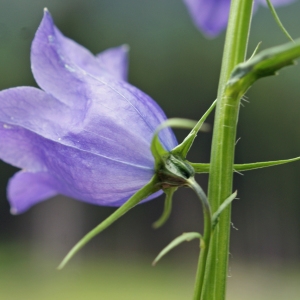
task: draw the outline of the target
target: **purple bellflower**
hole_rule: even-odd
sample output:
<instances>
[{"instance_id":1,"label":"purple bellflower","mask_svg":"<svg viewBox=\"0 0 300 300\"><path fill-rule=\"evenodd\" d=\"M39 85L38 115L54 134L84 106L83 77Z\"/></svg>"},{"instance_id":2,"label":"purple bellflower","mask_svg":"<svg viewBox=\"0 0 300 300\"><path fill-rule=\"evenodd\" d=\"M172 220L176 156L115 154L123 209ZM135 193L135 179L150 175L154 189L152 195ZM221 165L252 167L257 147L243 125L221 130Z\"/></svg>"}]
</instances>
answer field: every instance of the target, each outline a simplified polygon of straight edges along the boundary
<instances>
[{"instance_id":1,"label":"purple bellflower","mask_svg":"<svg viewBox=\"0 0 300 300\"><path fill-rule=\"evenodd\" d=\"M184 0L185 3L190 13L194 23L198 29L206 35L210 37L214 37L218 35L222 31L226 28L228 20L230 6L231 0ZM277 6L286 5L295 1L296 0L272 0L272 5ZM259 4L267 6L266 0L254 0L254 10L255 12Z\"/></svg>"},{"instance_id":2,"label":"purple bellflower","mask_svg":"<svg viewBox=\"0 0 300 300\"><path fill-rule=\"evenodd\" d=\"M11 178L8 185L8 196L13 213L21 213L37 203L58 194L66 195L92 204L110 206L120 206L151 179L154 173L154 161L150 149L150 145L155 128L166 119L164 112L151 98L127 82L127 47L123 46L107 50L94 57L88 50L67 38L56 28L49 12L45 10L43 19L35 35L31 49L31 66L34 77L41 89L30 87L18 87L0 91L0 159L22 169ZM160 134L160 138L166 150L170 150L178 144L171 129L164 129ZM157 192L145 200L149 200L157 196L162 192Z\"/></svg>"}]
</instances>

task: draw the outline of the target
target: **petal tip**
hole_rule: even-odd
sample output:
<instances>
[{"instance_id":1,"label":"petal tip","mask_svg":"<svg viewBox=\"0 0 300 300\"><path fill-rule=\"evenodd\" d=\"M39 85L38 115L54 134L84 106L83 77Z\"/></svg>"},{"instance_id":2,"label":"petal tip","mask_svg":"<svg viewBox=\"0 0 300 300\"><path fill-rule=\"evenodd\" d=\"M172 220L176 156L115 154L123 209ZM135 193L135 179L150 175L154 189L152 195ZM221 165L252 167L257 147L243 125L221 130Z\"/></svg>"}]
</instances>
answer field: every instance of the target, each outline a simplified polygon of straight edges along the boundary
<instances>
[{"instance_id":1,"label":"petal tip","mask_svg":"<svg viewBox=\"0 0 300 300\"><path fill-rule=\"evenodd\" d=\"M43 19L45 19L50 22L53 23L53 20L51 14L46 6L43 11L44 13Z\"/></svg>"},{"instance_id":2,"label":"petal tip","mask_svg":"<svg viewBox=\"0 0 300 300\"><path fill-rule=\"evenodd\" d=\"M44 14L44 18L47 18L52 21L52 17L50 12L49 11L47 7L46 6L43 10Z\"/></svg>"},{"instance_id":3,"label":"petal tip","mask_svg":"<svg viewBox=\"0 0 300 300\"><path fill-rule=\"evenodd\" d=\"M13 207L10 209L10 213L13 215L15 215L19 214L17 209Z\"/></svg>"},{"instance_id":4,"label":"petal tip","mask_svg":"<svg viewBox=\"0 0 300 300\"><path fill-rule=\"evenodd\" d=\"M121 45L121 48L123 51L128 53L130 50L130 46L128 44L125 44Z\"/></svg>"}]
</instances>

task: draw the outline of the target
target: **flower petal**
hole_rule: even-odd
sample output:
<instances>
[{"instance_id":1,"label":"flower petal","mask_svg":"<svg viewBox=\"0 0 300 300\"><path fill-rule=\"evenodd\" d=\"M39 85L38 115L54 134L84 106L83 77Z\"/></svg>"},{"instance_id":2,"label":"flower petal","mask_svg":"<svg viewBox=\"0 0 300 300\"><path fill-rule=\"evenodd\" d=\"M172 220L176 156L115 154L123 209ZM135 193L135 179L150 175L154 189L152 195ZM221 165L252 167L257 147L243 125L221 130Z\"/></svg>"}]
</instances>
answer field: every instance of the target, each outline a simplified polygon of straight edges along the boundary
<instances>
[{"instance_id":1,"label":"flower petal","mask_svg":"<svg viewBox=\"0 0 300 300\"><path fill-rule=\"evenodd\" d=\"M80 141L80 148L119 159L126 159L128 162L140 164L153 168L153 158L150 151L150 144L156 127L166 119L165 115L160 108L151 98L132 86L124 82L115 82L103 79L101 85L97 84L91 92L91 99L98 99L98 101L91 101L90 106L86 114L82 129L68 137L75 145L77 140ZM174 135L170 129L163 130L160 136L166 149L170 150L177 145Z\"/></svg>"},{"instance_id":2,"label":"flower petal","mask_svg":"<svg viewBox=\"0 0 300 300\"><path fill-rule=\"evenodd\" d=\"M91 142L85 142L84 146L97 148L96 152L106 151L113 154L117 151L124 157L124 148L134 150L141 153L140 155L131 154L127 151L130 159L144 155L153 161L150 153L149 146L155 128L166 119L165 115L158 105L149 97L142 92L123 81L116 81L109 77L95 77L78 67L64 50L61 35L57 35L50 14L46 11L43 20L36 34L32 47L32 67L34 75L38 83L44 90L63 102L73 107L80 108L85 114L85 119L82 128L78 127L78 132L70 135L68 142L75 142L78 138L80 133L85 134L85 140L92 134ZM165 146L168 150L178 144L171 130L166 130L161 134L166 136ZM100 146L106 144L110 140L114 146L118 143L122 144L127 142L126 147L116 147L120 150ZM142 135L144 142L140 141ZM149 165L149 160L145 165ZM49 43L49 35L51 38Z\"/></svg>"},{"instance_id":3,"label":"flower petal","mask_svg":"<svg viewBox=\"0 0 300 300\"><path fill-rule=\"evenodd\" d=\"M35 135L31 132L17 126L13 126L5 123L0 122L0 135L1 139L0 148L0 159L10 164L19 168L24 168L31 171L38 171L44 169L43 161L39 153L39 149L34 146L36 146L35 139Z\"/></svg>"},{"instance_id":4,"label":"flower petal","mask_svg":"<svg viewBox=\"0 0 300 300\"><path fill-rule=\"evenodd\" d=\"M8 196L11 206L11 213L16 214L22 213L32 206L37 203L45 200L56 195L57 193L52 187L52 178L46 173L41 172L37 173L32 173L21 171L13 176L10 180L8 184Z\"/></svg>"},{"instance_id":5,"label":"flower petal","mask_svg":"<svg viewBox=\"0 0 300 300\"><path fill-rule=\"evenodd\" d=\"M78 122L77 118L80 114L44 92L35 88L27 87L22 87L10 89L0 92L0 122L2 122L2 136L6 135L12 144L11 149L15 146L15 140L22 141L30 149L30 139L36 140L31 133L33 132L44 138L81 150L90 152L108 159L153 169L153 160L149 146L155 126L165 120L164 115L156 104L146 95L124 82L124 89L120 90L119 83L114 87L108 87L104 85L96 91L100 93L99 98L104 98L101 93L105 94L105 104L100 101L92 102L83 122ZM21 166L19 161L27 161L23 158L33 151L25 151L19 154L18 148L9 151L2 145L3 153L0 152L1 157L8 162L22 168L30 168L30 163ZM166 139L166 148L172 148L177 144L170 130L164 133L163 139ZM121 92L127 92L125 100L121 98L122 103L118 105ZM138 113L131 105L131 101L136 103L140 110ZM31 131L26 133L20 127ZM134 97L136 93L140 100ZM106 102L111 103L108 108ZM150 132L150 126L154 124ZM30 137L26 143L28 134ZM11 127L8 131L6 127Z\"/></svg>"},{"instance_id":6,"label":"flower petal","mask_svg":"<svg viewBox=\"0 0 300 300\"><path fill-rule=\"evenodd\" d=\"M19 211L23 211L38 201L42 201L49 190L94 204L113 206L121 205L150 180L154 173L154 161L150 151L150 144L153 133L158 125L167 118L158 105L146 94L117 77L117 69L122 70L124 78L126 66L125 50L120 48L113 49L117 54L113 55L111 51L99 55L96 60L108 69L115 70L115 75L95 76L89 66L95 59L87 50L67 39L56 29L47 10L33 42L31 56L33 73L38 83L46 92L28 87L21 87L0 92L0 134L6 142L6 147L0 146L0 157L10 163L21 168L26 168L27 176L21 173L12 180L11 196L13 207ZM39 189L35 188L32 192L26 191L31 185L21 185L19 178L26 176L26 180L33 180L41 172L41 184L45 191L40 191L42 196L38 197ZM160 136L166 149L170 150L178 144L171 129L165 129ZM158 192L144 201L150 200L162 192ZM118 57L119 61L113 65L113 57ZM22 199L22 189L24 194Z\"/></svg>"},{"instance_id":7,"label":"flower petal","mask_svg":"<svg viewBox=\"0 0 300 300\"><path fill-rule=\"evenodd\" d=\"M18 87L5 90L0 92L0 122L7 123L7 124L20 126L37 133L47 138L56 140L67 132L68 128L72 128L78 121L82 117L78 111L71 109L50 95L47 94L41 90L31 87Z\"/></svg>"},{"instance_id":8,"label":"flower petal","mask_svg":"<svg viewBox=\"0 0 300 300\"><path fill-rule=\"evenodd\" d=\"M108 72L114 76L114 78L127 81L128 75L128 58L129 46L127 45L123 45L118 47L108 49L102 52L97 55L97 59L99 60L100 64L105 69L110 71Z\"/></svg>"},{"instance_id":9,"label":"flower petal","mask_svg":"<svg viewBox=\"0 0 300 300\"><path fill-rule=\"evenodd\" d=\"M57 178L57 184L56 189L62 194L67 195L80 200L94 204L112 206L117 206L123 203L133 194L149 181L153 177L154 169L130 164L120 160L115 160L71 147L52 142L47 145L48 153L45 161L47 168L53 177Z\"/></svg>"},{"instance_id":10,"label":"flower petal","mask_svg":"<svg viewBox=\"0 0 300 300\"><path fill-rule=\"evenodd\" d=\"M46 139L28 130L15 126L9 125L10 129L0 129L1 138L3 137L2 131L7 132L7 136L3 141L6 145L0 148L0 157L12 164L21 167L28 167L29 174L45 174L40 178L47 178L47 188L45 193L41 193L41 197L38 196L39 189L35 187L31 193L32 186L27 184L21 185L22 180L18 177L17 185L13 185L10 189L9 195L12 206L17 212L21 212L38 202L44 200L49 190L72 197L79 200L93 204L111 206L118 206L124 203L133 194L150 180L153 175L154 169L141 166L131 165L122 161L118 161L75 148L67 146L51 140ZM147 200L152 199L160 194L160 192L148 198ZM33 175L29 179L35 180L37 176ZM13 143L7 144L8 137ZM41 184L37 179L35 185ZM42 189L45 181L41 181ZM9 156L8 160L5 156Z\"/></svg>"},{"instance_id":11,"label":"flower petal","mask_svg":"<svg viewBox=\"0 0 300 300\"><path fill-rule=\"evenodd\" d=\"M208 36L213 37L217 36L220 32L226 28L227 24L230 6L230 0L184 0L195 24L198 29L205 33Z\"/></svg>"},{"instance_id":12,"label":"flower petal","mask_svg":"<svg viewBox=\"0 0 300 300\"><path fill-rule=\"evenodd\" d=\"M49 178L52 178L52 188L59 193L94 204L117 206L123 203L136 191L149 181L153 175L153 160L151 156L147 156L147 151L143 152L136 151L133 155L129 150L135 148L140 150L144 147L141 138L134 140L126 131L126 127L117 137L122 140L116 141L101 138L101 131L96 131L96 136L87 130L78 129L74 124L71 111L64 105L51 96L40 90L28 87L20 87L0 92L0 134L2 143L0 145L0 157L7 162L31 172L47 172ZM19 212L23 204L13 203L14 206ZM32 202L25 201L27 207ZM27 191L23 191L25 195L30 195ZM96 112L95 118L99 119ZM115 129L120 131L122 127ZM126 150L127 145L131 147Z\"/></svg>"},{"instance_id":13,"label":"flower petal","mask_svg":"<svg viewBox=\"0 0 300 300\"><path fill-rule=\"evenodd\" d=\"M19 87L6 90L0 92L0 134L1 138L0 151L0 157L5 161L20 168L26 168L27 170L36 171L44 168L43 160L39 146L43 139L57 140L67 132L67 128L72 126L78 116L74 109L71 114L69 108L51 96L38 89L30 87ZM42 138L39 138L33 133L37 133Z\"/></svg>"},{"instance_id":14,"label":"flower petal","mask_svg":"<svg viewBox=\"0 0 300 300\"><path fill-rule=\"evenodd\" d=\"M45 11L45 17L50 17L49 22L52 23L54 34L48 36L49 41L55 43L55 39L59 41L59 46L61 49L61 53L67 54L68 58L76 65L84 71L92 75L97 77L106 76L112 76L117 79L123 80L127 80L128 66L128 54L129 48L126 44L118 47L108 49L102 52L95 56L87 49L80 45L74 41L64 36L55 26L48 11Z\"/></svg>"},{"instance_id":15,"label":"flower petal","mask_svg":"<svg viewBox=\"0 0 300 300\"><path fill-rule=\"evenodd\" d=\"M42 21L37 31L32 44L31 53L31 65L33 74L40 87L53 96L63 102L71 106L75 106L78 108L84 109L89 99L86 93L86 85L89 85L91 80L101 76L112 77L116 76L116 80L124 77L127 70L126 50L124 47L116 49L109 50L98 57L95 57L86 49L67 38L63 36L55 26L51 17L50 13L46 10ZM114 66L112 62L113 57L119 61ZM120 66L120 70L116 69Z\"/></svg>"}]
</instances>

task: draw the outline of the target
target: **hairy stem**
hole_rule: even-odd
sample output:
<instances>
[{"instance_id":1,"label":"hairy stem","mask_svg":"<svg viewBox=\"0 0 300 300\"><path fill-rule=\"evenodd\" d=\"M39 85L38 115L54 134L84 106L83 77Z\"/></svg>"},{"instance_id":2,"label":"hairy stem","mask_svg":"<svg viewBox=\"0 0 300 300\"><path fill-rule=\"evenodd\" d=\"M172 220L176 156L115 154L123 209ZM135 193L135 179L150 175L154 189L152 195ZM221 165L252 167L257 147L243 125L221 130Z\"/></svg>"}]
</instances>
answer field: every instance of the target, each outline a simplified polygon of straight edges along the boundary
<instances>
[{"instance_id":1,"label":"hairy stem","mask_svg":"<svg viewBox=\"0 0 300 300\"><path fill-rule=\"evenodd\" d=\"M226 97L226 84L233 69L237 64L245 60L251 17L253 0L232 0L223 56L218 92L216 111L212 145L210 171L209 179L208 196L212 209L213 214L218 208L222 202L232 194L233 167L234 159L234 152L240 99L235 99ZM199 299L204 300L224 300L226 295L226 287L228 264L229 243L231 214L229 205L220 216L219 223L216 227L212 238L206 265L206 270L202 295Z\"/></svg>"}]
</instances>

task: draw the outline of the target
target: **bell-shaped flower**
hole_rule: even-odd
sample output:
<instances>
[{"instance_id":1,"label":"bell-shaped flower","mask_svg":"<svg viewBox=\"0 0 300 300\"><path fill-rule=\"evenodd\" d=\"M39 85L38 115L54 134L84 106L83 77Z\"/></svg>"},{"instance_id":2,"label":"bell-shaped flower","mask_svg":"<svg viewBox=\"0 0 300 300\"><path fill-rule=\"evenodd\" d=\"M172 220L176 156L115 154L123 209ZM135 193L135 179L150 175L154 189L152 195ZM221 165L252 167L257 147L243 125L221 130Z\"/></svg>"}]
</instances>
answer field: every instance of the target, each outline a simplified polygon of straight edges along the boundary
<instances>
[{"instance_id":1,"label":"bell-shaped flower","mask_svg":"<svg viewBox=\"0 0 300 300\"><path fill-rule=\"evenodd\" d=\"M34 78L41 89L30 87L18 87L0 91L0 159L22 169L11 178L8 185L8 196L13 213L21 213L37 203L58 194L66 195L92 204L110 206L120 206L151 179L154 173L154 160L150 149L150 145L154 131L166 118L164 112L150 97L127 82L127 46L110 49L94 57L88 50L67 38L55 27L49 12L45 10L43 19L35 35L31 49L31 65ZM165 149L170 150L178 144L171 129L164 129L159 136ZM162 192L157 192L145 200L155 197Z\"/></svg>"},{"instance_id":2,"label":"bell-shaped flower","mask_svg":"<svg viewBox=\"0 0 300 300\"><path fill-rule=\"evenodd\" d=\"M214 37L218 35L222 31L226 28L228 20L230 6L231 0L184 0L185 3L189 11L195 25L201 31L206 35L210 37ZM273 5L276 6L286 5L295 1L296 0L271 0ZM266 6L267 4L266 0L254 0L254 12L256 9L260 4Z\"/></svg>"}]
</instances>

